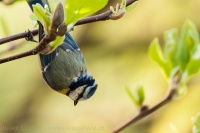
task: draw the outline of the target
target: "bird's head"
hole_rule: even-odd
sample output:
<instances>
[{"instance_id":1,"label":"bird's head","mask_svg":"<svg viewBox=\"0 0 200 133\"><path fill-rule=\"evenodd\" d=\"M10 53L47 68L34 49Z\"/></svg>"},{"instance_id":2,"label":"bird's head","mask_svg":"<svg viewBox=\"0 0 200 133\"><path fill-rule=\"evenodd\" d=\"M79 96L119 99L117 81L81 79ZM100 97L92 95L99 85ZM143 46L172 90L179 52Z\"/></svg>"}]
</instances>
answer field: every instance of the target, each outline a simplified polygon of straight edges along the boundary
<instances>
[{"instance_id":1,"label":"bird's head","mask_svg":"<svg viewBox=\"0 0 200 133\"><path fill-rule=\"evenodd\" d=\"M79 101L89 99L95 92L97 88L97 84L95 83L95 79L93 79L93 78L90 74L86 73L87 74L82 74L78 77L74 78L72 82L69 87L70 91L67 93L67 97L68 96L74 101L74 105L76 105Z\"/></svg>"}]
</instances>

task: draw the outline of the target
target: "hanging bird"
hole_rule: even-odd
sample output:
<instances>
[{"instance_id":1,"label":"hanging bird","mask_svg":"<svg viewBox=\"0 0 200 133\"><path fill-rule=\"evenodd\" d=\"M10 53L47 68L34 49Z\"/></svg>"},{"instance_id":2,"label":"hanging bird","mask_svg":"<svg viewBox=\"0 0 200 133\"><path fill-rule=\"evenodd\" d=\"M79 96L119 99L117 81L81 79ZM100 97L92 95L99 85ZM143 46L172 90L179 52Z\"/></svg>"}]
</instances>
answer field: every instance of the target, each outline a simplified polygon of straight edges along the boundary
<instances>
[{"instance_id":1,"label":"hanging bird","mask_svg":"<svg viewBox=\"0 0 200 133\"><path fill-rule=\"evenodd\" d=\"M87 70L85 61L83 56L78 46L72 37L68 32L66 32L64 41L52 52L51 53L46 55L44 54L39 54L39 58L41 66L42 74L45 81L51 88L63 94L68 96L74 101L74 105L75 105L81 100L85 100L89 98L95 93L97 86L94 79L93 78L89 73ZM44 4L42 0L27 0L27 1L29 5L32 10L32 5L38 3L42 5L44 8ZM44 31L40 24L39 29L39 41L41 40L44 34Z\"/></svg>"}]
</instances>

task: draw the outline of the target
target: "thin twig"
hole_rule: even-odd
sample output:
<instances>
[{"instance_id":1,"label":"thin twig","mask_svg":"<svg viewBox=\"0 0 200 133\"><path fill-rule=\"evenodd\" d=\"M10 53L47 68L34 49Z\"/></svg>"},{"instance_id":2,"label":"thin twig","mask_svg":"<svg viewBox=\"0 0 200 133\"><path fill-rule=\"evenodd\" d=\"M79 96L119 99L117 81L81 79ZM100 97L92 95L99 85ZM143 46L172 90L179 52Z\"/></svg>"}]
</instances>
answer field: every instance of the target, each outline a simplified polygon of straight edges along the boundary
<instances>
[{"instance_id":1,"label":"thin twig","mask_svg":"<svg viewBox=\"0 0 200 133\"><path fill-rule=\"evenodd\" d=\"M46 52L48 51L44 50L45 48L48 49L52 46L48 45L50 42L55 40L57 36L62 36L65 34L60 34L61 32L59 31L66 33L66 25L62 25L63 28L62 29L58 29L58 28L62 23L64 19L64 14L63 8L61 3L58 3L57 8L56 6L55 12L53 16L52 25L50 28L48 33L44 35L45 36L41 39L40 40L39 44L34 48L33 49L16 55L1 59L0 60L0 64L3 63L14 60L22 58L28 56L37 54L41 52ZM32 33L31 35L29 30L28 32L28 37L25 39L32 40L33 42ZM38 34L41 36L42 36L42 34ZM39 25L40 26L41 26L40 22ZM50 52L49 50L48 52Z\"/></svg>"},{"instance_id":2,"label":"thin twig","mask_svg":"<svg viewBox=\"0 0 200 133\"><path fill-rule=\"evenodd\" d=\"M1 44L5 44L5 43L13 41L19 39L29 37L30 31L34 37L36 35L38 34L38 29L36 29L34 30L25 32L16 34L14 35L3 38L0 39L0 46Z\"/></svg>"},{"instance_id":3,"label":"thin twig","mask_svg":"<svg viewBox=\"0 0 200 133\"><path fill-rule=\"evenodd\" d=\"M137 115L132 118L126 122L119 126L111 132L113 133L117 133L129 126L131 124L133 124L140 120L149 115L157 110L171 101L172 101L173 98L177 93L179 78L177 77L175 77L174 81L172 83L171 87L168 89L170 90L167 96L165 97L167 98L165 98L156 105L149 109L147 109L143 111L142 111Z\"/></svg>"},{"instance_id":4,"label":"thin twig","mask_svg":"<svg viewBox=\"0 0 200 133\"><path fill-rule=\"evenodd\" d=\"M46 45L50 43L50 42L53 40L45 37L44 37L36 47L31 50L25 52L12 56L6 58L0 59L0 64L14 60L29 56L38 54L38 53L44 49Z\"/></svg>"},{"instance_id":5,"label":"thin twig","mask_svg":"<svg viewBox=\"0 0 200 133\"><path fill-rule=\"evenodd\" d=\"M75 25L81 25L94 22L101 21L109 20L110 18L111 13L112 15L112 11L110 10L107 11L98 15L93 16L85 18L79 20ZM30 32L24 32L22 33L21 33L7 37L0 39L0 45L4 43L12 41L23 38L28 37L29 33ZM137 1L138 0L127 0L126 6L128 6L133 3ZM38 34L38 29L30 31L33 35L34 36Z\"/></svg>"},{"instance_id":6,"label":"thin twig","mask_svg":"<svg viewBox=\"0 0 200 133\"><path fill-rule=\"evenodd\" d=\"M38 46L37 46L31 50L12 56L6 58L0 59L0 64L3 63L14 60L18 59L32 55L38 54L40 51L44 49L45 45L46 45L52 41L51 39L43 38L41 42L40 42ZM76 25L78 25L94 22L99 21L108 20L110 16L112 13L112 11L110 10L106 12L98 15L86 18L78 21ZM29 37L30 33L29 31L27 32L21 33L19 34L4 38L0 39L0 44L12 41L18 39L22 38ZM127 5L125 6L127 6L135 2L137 0L127 0ZM38 34L38 30L34 30L30 32L32 32L32 35L36 35Z\"/></svg>"},{"instance_id":7,"label":"thin twig","mask_svg":"<svg viewBox=\"0 0 200 133\"><path fill-rule=\"evenodd\" d=\"M107 11L98 15L93 16L82 19L77 22L76 25L80 25L84 24L89 23L100 21L102 21L109 20L111 15L112 15L112 11L110 10ZM126 5L127 6L128 6L137 1L138 0L127 0Z\"/></svg>"}]
</instances>

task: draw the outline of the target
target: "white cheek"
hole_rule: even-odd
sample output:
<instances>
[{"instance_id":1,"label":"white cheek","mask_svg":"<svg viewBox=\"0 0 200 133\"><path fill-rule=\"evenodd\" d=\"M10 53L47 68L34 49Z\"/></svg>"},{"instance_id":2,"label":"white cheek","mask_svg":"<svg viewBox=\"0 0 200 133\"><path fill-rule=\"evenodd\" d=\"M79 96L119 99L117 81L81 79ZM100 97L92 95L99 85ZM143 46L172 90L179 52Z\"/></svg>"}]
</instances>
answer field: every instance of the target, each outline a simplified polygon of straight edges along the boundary
<instances>
[{"instance_id":1,"label":"white cheek","mask_svg":"<svg viewBox=\"0 0 200 133\"><path fill-rule=\"evenodd\" d=\"M85 90L84 94L83 95L84 98L87 98L88 94L90 90L90 87L87 87Z\"/></svg>"},{"instance_id":2,"label":"white cheek","mask_svg":"<svg viewBox=\"0 0 200 133\"><path fill-rule=\"evenodd\" d=\"M74 102L78 97L84 90L84 87L86 86L82 86L80 87L75 89L74 91L70 92L69 96ZM81 97L80 101L82 99Z\"/></svg>"},{"instance_id":3,"label":"white cheek","mask_svg":"<svg viewBox=\"0 0 200 133\"><path fill-rule=\"evenodd\" d=\"M69 96L74 102L76 98L77 100L78 95L76 94L78 93L72 92L69 94Z\"/></svg>"}]
</instances>

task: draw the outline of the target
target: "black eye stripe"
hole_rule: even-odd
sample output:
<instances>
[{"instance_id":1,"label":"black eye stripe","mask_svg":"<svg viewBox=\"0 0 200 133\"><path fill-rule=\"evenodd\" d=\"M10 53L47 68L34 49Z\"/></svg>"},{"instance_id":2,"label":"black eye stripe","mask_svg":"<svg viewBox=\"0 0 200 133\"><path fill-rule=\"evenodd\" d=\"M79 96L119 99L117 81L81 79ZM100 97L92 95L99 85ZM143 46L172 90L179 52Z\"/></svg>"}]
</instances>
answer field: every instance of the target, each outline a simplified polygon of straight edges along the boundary
<instances>
[{"instance_id":1,"label":"black eye stripe","mask_svg":"<svg viewBox=\"0 0 200 133\"><path fill-rule=\"evenodd\" d=\"M84 86L84 91L83 89L82 95L83 95L87 87L92 86L93 86L93 85L95 81L92 77L93 76L87 75L83 75L85 76L80 75L82 76L79 76L77 80L73 81L69 87L70 90L65 94L68 96L69 96L72 91L76 91L74 90L82 86Z\"/></svg>"}]
</instances>

